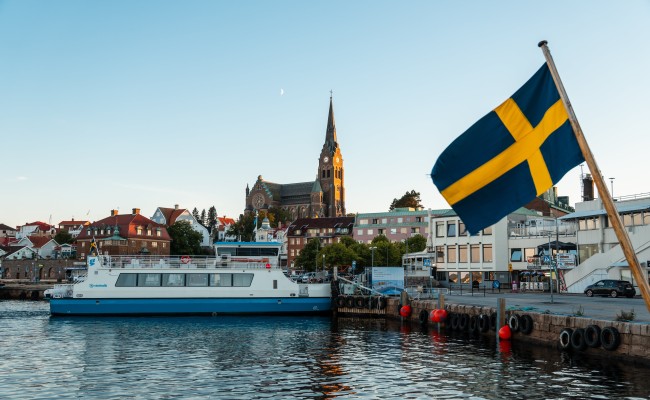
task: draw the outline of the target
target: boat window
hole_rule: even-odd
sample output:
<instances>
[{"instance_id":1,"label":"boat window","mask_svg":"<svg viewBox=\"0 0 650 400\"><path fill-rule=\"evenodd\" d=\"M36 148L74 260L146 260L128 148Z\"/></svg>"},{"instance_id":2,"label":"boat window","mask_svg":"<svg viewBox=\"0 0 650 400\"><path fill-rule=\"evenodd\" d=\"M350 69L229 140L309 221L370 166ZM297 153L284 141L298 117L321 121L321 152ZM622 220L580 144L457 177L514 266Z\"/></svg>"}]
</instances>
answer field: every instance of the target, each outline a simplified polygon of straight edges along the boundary
<instances>
[{"instance_id":1,"label":"boat window","mask_svg":"<svg viewBox=\"0 0 650 400\"><path fill-rule=\"evenodd\" d=\"M232 274L228 273L222 273L218 274L210 274L210 280L209 285L211 286L222 287L231 287L232 285Z\"/></svg>"},{"instance_id":2,"label":"boat window","mask_svg":"<svg viewBox=\"0 0 650 400\"><path fill-rule=\"evenodd\" d=\"M136 286L137 278L137 274L133 273L121 273L118 277L118 278L115 285L117 287L134 287Z\"/></svg>"},{"instance_id":3,"label":"boat window","mask_svg":"<svg viewBox=\"0 0 650 400\"><path fill-rule=\"evenodd\" d=\"M250 287L253 279L253 274L251 273L236 273L238 274L233 274L233 286L240 287Z\"/></svg>"},{"instance_id":4,"label":"boat window","mask_svg":"<svg viewBox=\"0 0 650 400\"><path fill-rule=\"evenodd\" d=\"M162 285L168 287L180 287L185 286L185 274L179 273L166 273L162 275Z\"/></svg>"},{"instance_id":5,"label":"boat window","mask_svg":"<svg viewBox=\"0 0 650 400\"><path fill-rule=\"evenodd\" d=\"M190 274L187 274L186 278L187 280L187 286L196 287L204 286L208 286L208 274L201 274L194 273Z\"/></svg>"},{"instance_id":6,"label":"boat window","mask_svg":"<svg viewBox=\"0 0 650 400\"><path fill-rule=\"evenodd\" d=\"M157 287L161 286L161 274L157 273L138 273L138 279L137 286L142 287Z\"/></svg>"}]
</instances>

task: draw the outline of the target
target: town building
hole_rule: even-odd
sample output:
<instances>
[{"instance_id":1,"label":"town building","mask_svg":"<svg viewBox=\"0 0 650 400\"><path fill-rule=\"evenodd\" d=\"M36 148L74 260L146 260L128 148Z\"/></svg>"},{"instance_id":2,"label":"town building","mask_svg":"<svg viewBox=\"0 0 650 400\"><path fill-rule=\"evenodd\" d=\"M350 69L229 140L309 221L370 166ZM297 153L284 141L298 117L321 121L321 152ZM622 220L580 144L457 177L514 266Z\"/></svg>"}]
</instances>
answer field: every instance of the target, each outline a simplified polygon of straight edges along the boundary
<instances>
[{"instance_id":1,"label":"town building","mask_svg":"<svg viewBox=\"0 0 650 400\"><path fill-rule=\"evenodd\" d=\"M25 246L31 248L35 253L37 258L50 258L54 257L55 253L55 248L60 245L53 239L49 237L41 236L29 236L21 239L11 246Z\"/></svg>"},{"instance_id":2,"label":"town building","mask_svg":"<svg viewBox=\"0 0 650 400\"><path fill-rule=\"evenodd\" d=\"M223 216L225 217L217 217L217 223L214 229L215 230L212 234L214 240L219 242L230 241L235 241L238 239L232 235L228 235L228 231L232 225L236 224L235 219Z\"/></svg>"},{"instance_id":3,"label":"town building","mask_svg":"<svg viewBox=\"0 0 650 400\"><path fill-rule=\"evenodd\" d=\"M332 97L330 97L329 112L324 143L320 155L315 180L297 183L282 184L266 181L259 175L256 181L250 189L247 184L245 195L245 215L275 207L280 208L289 212L293 219L323 217L340 217L346 215L343 159L337 138L333 107Z\"/></svg>"},{"instance_id":4,"label":"town building","mask_svg":"<svg viewBox=\"0 0 650 400\"><path fill-rule=\"evenodd\" d=\"M199 223L189 210L185 209L180 209L178 203L172 208L158 207L151 219L153 221L161 225L168 227L179 221L187 221L193 229L202 235L201 247L211 247L212 243L209 231L206 227Z\"/></svg>"},{"instance_id":5,"label":"town building","mask_svg":"<svg viewBox=\"0 0 650 400\"><path fill-rule=\"evenodd\" d=\"M70 221L61 221L58 225L58 231L64 230L68 232L75 239L81 232L84 227L90 224L90 221L75 221L73 217Z\"/></svg>"},{"instance_id":6,"label":"town building","mask_svg":"<svg viewBox=\"0 0 650 400\"><path fill-rule=\"evenodd\" d=\"M30 236L37 236L52 237L56 235L56 228L49 224L39 221L35 221L37 222L27 223L24 225L18 227L18 231L16 234L16 239L21 239Z\"/></svg>"},{"instance_id":7,"label":"town building","mask_svg":"<svg viewBox=\"0 0 650 400\"><path fill-rule=\"evenodd\" d=\"M382 235L392 242L401 242L417 234L427 237L429 224L428 217L430 211L412 208L396 208L392 211L375 213L359 213L356 215L353 233L353 237L357 242L369 244L377 236ZM448 212L450 210L436 210L432 212L435 215Z\"/></svg>"},{"instance_id":8,"label":"town building","mask_svg":"<svg viewBox=\"0 0 650 400\"><path fill-rule=\"evenodd\" d=\"M577 248L579 265L566 273L564 277L567 291L573 293L582 293L587 286L601 279L627 280L638 286L621 248L617 237L611 225L601 199L595 199L581 202L576 204L574 212L559 218L558 220L573 222L577 227ZM615 206L621 218L641 266L645 273L646 279L650 278L650 273L647 269L650 265L650 193L644 193L627 196L615 197Z\"/></svg>"},{"instance_id":9,"label":"town building","mask_svg":"<svg viewBox=\"0 0 650 400\"><path fill-rule=\"evenodd\" d=\"M15 238L18 231L18 230L7 225L3 224L0 223L0 238Z\"/></svg>"},{"instance_id":10,"label":"town building","mask_svg":"<svg viewBox=\"0 0 650 400\"><path fill-rule=\"evenodd\" d=\"M140 214L140 208L133 208L132 214L119 214L117 210L111 210L110 216L92 223L84 228L77 238L77 254L79 258L85 258L88 254L92 239L96 241L100 253L106 255L133 255L137 254L150 255L169 255L171 239L165 226L154 221Z\"/></svg>"},{"instance_id":11,"label":"town building","mask_svg":"<svg viewBox=\"0 0 650 400\"><path fill-rule=\"evenodd\" d=\"M288 228L286 233L287 243L287 265L293 268L293 261L298 256L309 240L317 237L322 245L327 245L340 242L341 237L348 236L352 237L355 217L334 217L332 218L300 218L293 221Z\"/></svg>"}]
</instances>

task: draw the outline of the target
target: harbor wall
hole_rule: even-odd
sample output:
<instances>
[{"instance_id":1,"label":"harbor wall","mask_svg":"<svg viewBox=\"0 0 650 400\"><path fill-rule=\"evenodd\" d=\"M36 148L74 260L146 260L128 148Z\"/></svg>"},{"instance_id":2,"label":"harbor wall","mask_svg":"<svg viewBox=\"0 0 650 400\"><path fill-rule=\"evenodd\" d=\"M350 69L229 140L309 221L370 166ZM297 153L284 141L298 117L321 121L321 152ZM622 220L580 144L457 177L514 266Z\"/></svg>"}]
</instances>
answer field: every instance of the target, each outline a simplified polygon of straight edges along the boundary
<instances>
[{"instance_id":1,"label":"harbor wall","mask_svg":"<svg viewBox=\"0 0 650 400\"><path fill-rule=\"evenodd\" d=\"M614 327L620 333L620 345L614 350L606 350L601 347L592 348L588 347L580 352L588 355L590 354L634 360L646 364L650 364L650 324L596 319L574 316L516 310L508 310L506 305L505 315L507 320L511 314L520 315L529 315L533 322L533 329L528 335L518 331L512 333L511 341L523 341L547 346L560 350L560 334L563 329L568 328L573 330L591 325L596 325L602 329L606 327ZM412 311L409 317L400 317L401 300L398 298L392 298L387 301L386 318L400 319L411 324L421 324L419 318L422 310L429 312L438 308L438 300L410 300ZM489 316L497 311L495 307L483 307L446 302L444 308L448 313L467 314L471 317L485 314ZM489 330L482 335L496 336L496 331ZM429 328L436 327L438 324L427 321ZM443 328L450 329L448 324L439 324ZM579 351L570 347L569 351L577 352Z\"/></svg>"}]
</instances>

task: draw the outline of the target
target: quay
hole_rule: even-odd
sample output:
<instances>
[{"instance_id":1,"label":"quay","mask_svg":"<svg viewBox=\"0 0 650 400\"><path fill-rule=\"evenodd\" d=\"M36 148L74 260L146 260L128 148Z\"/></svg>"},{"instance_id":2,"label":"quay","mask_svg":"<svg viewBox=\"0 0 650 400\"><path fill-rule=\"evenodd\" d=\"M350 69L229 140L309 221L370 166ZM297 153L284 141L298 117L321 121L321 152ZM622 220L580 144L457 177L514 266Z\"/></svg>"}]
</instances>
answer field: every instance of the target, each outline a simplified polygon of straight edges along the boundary
<instances>
[{"instance_id":1,"label":"quay","mask_svg":"<svg viewBox=\"0 0 650 400\"><path fill-rule=\"evenodd\" d=\"M17 300L43 300L45 290L52 288L55 283L42 282L38 283L26 282L13 282L11 283L0 283L0 300L8 300L12 299Z\"/></svg>"},{"instance_id":2,"label":"quay","mask_svg":"<svg viewBox=\"0 0 650 400\"><path fill-rule=\"evenodd\" d=\"M497 292L467 292L451 291L437 298L389 298L384 310L356 312L353 307L335 308L335 315L365 317L382 317L401 321L408 324L425 326L429 329L438 329L451 330L450 320L440 324L432 322L427 318L424 322L422 316L442 307L450 314L466 315L470 318L482 315L490 316L496 312L500 300L505 301L503 321L507 324L512 314L521 317L526 314L532 321L532 329L529 333L513 332L511 341L527 342L538 345L543 345L559 351L583 352L586 356L593 355L618 358L650 365L650 315L645 306L643 299L639 297L631 298L588 297L584 295L564 294L554 294L552 303L550 293L537 292L520 293L507 291ZM566 329L582 331L590 326L596 326L601 329L608 327L614 328L620 334L620 343L614 350L605 350L602 346L592 347L586 346L577 340L575 347L569 342L567 347L560 346L560 333ZM467 326L463 330L469 334L488 335L496 338L498 328L481 332L476 328L473 332ZM400 308L407 302L411 307L411 314L407 317L400 316ZM633 320L621 320L626 316L633 314Z\"/></svg>"}]
</instances>

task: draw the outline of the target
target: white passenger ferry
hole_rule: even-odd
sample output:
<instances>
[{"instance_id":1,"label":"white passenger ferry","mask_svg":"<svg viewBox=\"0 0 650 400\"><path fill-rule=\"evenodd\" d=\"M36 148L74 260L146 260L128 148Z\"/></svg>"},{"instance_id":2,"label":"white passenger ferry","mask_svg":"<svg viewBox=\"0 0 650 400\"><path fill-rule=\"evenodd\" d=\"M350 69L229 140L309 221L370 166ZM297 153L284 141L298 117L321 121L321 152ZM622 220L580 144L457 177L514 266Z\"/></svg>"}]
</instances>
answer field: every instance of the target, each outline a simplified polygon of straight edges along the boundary
<instances>
[{"instance_id":1,"label":"white passenger ferry","mask_svg":"<svg viewBox=\"0 0 650 400\"><path fill-rule=\"evenodd\" d=\"M57 285L45 293L50 302L51 315L163 315L202 314L212 315L223 314L299 314L328 313L331 309L331 288L329 283L304 284L292 281L282 271L279 264L280 243L240 242L221 242L215 244L217 256L211 257L107 256L87 257L88 270L86 276L78 278L75 283Z\"/></svg>"}]
</instances>

